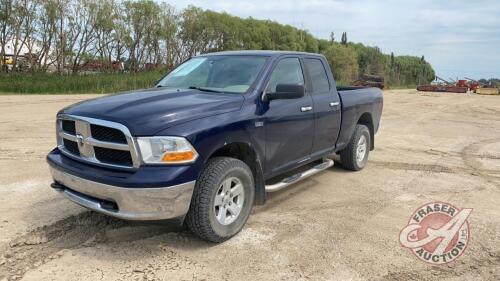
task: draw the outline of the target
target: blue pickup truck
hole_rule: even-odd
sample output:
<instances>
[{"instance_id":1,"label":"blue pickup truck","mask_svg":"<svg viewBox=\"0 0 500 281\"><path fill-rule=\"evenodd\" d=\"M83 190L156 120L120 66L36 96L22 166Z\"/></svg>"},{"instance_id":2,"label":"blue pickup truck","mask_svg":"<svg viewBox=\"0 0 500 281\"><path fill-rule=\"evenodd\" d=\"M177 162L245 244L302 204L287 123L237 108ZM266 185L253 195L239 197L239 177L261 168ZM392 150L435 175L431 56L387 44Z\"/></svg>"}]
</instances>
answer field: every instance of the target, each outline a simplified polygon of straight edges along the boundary
<instances>
[{"instance_id":1,"label":"blue pickup truck","mask_svg":"<svg viewBox=\"0 0 500 281\"><path fill-rule=\"evenodd\" d=\"M369 153L374 147L374 136L378 129L383 105L382 92L376 88L337 87L328 63L322 55L298 52L272 51L235 51L199 55L185 62L158 81L154 88L117 94L77 103L61 110L56 116L57 147L48 154L47 159L54 182L51 186L69 199L89 209L122 219L135 220L157 220L181 218L191 231L207 241L222 242L237 234L245 224L255 204L265 204L266 193L279 190L328 168L335 164L328 156L339 153L342 166L350 170L360 170L366 165Z\"/></svg>"}]
</instances>

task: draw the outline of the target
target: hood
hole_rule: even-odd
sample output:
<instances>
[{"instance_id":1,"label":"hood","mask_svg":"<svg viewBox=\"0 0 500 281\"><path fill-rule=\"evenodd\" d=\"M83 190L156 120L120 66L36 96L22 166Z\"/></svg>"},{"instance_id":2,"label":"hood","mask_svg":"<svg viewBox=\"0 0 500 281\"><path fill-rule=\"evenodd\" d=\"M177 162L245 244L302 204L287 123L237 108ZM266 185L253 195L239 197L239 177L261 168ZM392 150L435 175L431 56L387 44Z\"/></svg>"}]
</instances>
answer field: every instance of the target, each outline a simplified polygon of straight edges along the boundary
<instances>
[{"instance_id":1,"label":"hood","mask_svg":"<svg viewBox=\"0 0 500 281\"><path fill-rule=\"evenodd\" d=\"M242 95L222 93L203 92L198 90L190 90L159 88L141 90L112 95L80 102L63 109L60 113L100 119L120 123L126 126L134 136L144 136L153 135L157 132L182 123L193 120L218 114L239 110L244 100Z\"/></svg>"}]
</instances>

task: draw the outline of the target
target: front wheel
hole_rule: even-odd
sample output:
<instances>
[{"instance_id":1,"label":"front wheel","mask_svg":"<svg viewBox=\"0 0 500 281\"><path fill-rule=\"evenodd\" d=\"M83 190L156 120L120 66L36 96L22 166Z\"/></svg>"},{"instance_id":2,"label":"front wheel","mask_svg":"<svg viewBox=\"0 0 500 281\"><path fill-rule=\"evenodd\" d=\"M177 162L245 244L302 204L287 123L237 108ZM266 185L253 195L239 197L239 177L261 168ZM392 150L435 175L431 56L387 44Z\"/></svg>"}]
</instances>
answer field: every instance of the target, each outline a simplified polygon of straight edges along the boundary
<instances>
[{"instance_id":1,"label":"front wheel","mask_svg":"<svg viewBox=\"0 0 500 281\"><path fill-rule=\"evenodd\" d=\"M367 162L371 145L370 131L367 126L359 124L356 125L354 134L351 140L348 144L340 153L341 162L343 167L350 170L356 171L360 170L364 168Z\"/></svg>"},{"instance_id":2,"label":"front wheel","mask_svg":"<svg viewBox=\"0 0 500 281\"><path fill-rule=\"evenodd\" d=\"M230 238L236 234L242 229L250 214L254 200L254 181L252 173L249 167L243 162L237 159L226 157L218 157L210 159L200 176L196 184L192 197L190 208L186 217L186 222L189 229L203 239L214 242L222 242Z\"/></svg>"}]
</instances>

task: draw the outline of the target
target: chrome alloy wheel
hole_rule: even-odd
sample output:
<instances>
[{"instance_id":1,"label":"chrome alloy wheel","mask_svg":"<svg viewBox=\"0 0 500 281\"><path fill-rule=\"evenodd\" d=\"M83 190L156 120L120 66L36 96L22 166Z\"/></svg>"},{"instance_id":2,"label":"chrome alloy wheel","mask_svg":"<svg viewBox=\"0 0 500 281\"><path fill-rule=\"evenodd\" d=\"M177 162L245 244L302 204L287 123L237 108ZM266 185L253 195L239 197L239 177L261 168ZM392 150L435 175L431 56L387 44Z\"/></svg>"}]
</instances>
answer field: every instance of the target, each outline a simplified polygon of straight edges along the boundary
<instances>
[{"instance_id":1,"label":"chrome alloy wheel","mask_svg":"<svg viewBox=\"0 0 500 281\"><path fill-rule=\"evenodd\" d=\"M367 140L365 135L361 135L361 136L358 141L357 145L356 154L356 161L359 166L362 166L362 164L366 155L367 149Z\"/></svg>"},{"instance_id":2,"label":"chrome alloy wheel","mask_svg":"<svg viewBox=\"0 0 500 281\"><path fill-rule=\"evenodd\" d=\"M238 217L243 207L244 201L244 190L242 182L238 178L234 177L229 177L222 182L216 193L214 203L214 213L218 222L223 225L228 225L235 221Z\"/></svg>"}]
</instances>

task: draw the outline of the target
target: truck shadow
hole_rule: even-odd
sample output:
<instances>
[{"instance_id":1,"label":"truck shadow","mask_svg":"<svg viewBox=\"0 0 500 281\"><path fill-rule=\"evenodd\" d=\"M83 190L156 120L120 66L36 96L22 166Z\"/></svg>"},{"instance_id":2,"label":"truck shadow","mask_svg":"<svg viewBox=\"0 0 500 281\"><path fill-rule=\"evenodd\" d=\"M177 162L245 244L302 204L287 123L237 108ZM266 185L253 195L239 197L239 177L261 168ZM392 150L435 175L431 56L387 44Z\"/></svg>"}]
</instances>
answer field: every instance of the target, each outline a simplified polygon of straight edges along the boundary
<instances>
[{"instance_id":1,"label":"truck shadow","mask_svg":"<svg viewBox=\"0 0 500 281\"><path fill-rule=\"evenodd\" d=\"M287 201L292 200L296 197L300 196L304 193L309 192L317 186L318 182L315 178L322 175L329 174L333 175L334 174L349 173L352 171L348 171L342 168L340 164L335 160L335 165L309 178L304 179L281 190L271 193L267 193L267 197L266 204L262 206L258 206L254 209L253 213L259 213L276 208L283 204Z\"/></svg>"}]
</instances>

